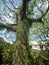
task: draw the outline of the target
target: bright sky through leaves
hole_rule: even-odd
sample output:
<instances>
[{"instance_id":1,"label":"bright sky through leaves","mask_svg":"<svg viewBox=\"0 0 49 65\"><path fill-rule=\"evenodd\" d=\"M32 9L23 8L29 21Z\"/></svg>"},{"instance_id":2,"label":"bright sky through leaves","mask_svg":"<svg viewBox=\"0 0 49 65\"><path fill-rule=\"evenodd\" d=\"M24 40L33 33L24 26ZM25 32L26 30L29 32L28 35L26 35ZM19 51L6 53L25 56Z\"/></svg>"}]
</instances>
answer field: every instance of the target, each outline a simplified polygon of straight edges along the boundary
<instances>
[{"instance_id":1,"label":"bright sky through leaves","mask_svg":"<svg viewBox=\"0 0 49 65\"><path fill-rule=\"evenodd\" d=\"M12 12L6 7L6 5L9 7L10 7L11 10L15 11L17 13L18 11L16 9L14 9L13 5L10 3L10 0L5 0L6 1L6 5L3 4L3 2L0 0L1 3L0 3L0 13L2 20L4 20L4 21L0 21L0 23L3 23L3 24L16 24L16 16L14 12ZM40 40L39 36L41 35L41 32L36 31L40 28L40 26L43 26L41 24L38 24L39 27L36 27L36 23L32 25L32 27L30 28L30 30L29 30L29 40L35 40L36 41L36 40ZM41 4L42 4L41 0L38 1L38 3L37 3L38 5L36 7L34 7L34 11L33 12L34 12L34 15L32 15L33 18L38 18L42 16L41 12L38 9L37 7L41 7L41 10L43 10L44 14L48 6L48 2L47 1L42 5L42 7L41 7ZM14 38L14 36L17 36L15 35L15 32L13 32L11 33L11 31L8 32L6 32L6 37L5 37L5 34L4 34L1 36L1 34L2 32L1 31L3 31L3 34L5 32L5 30L0 30L0 37L4 38L4 39L6 42L10 42L11 41L12 42L12 40L15 41L16 37ZM22 1L19 0L13 0L13 1L11 0L14 4L17 9L18 6L21 6ZM12 36L12 35L14 35ZM11 35L11 36L10 35ZM3 37L2 37L3 36ZM43 38L43 37L42 37ZM48 38L47 39L48 39Z\"/></svg>"}]
</instances>

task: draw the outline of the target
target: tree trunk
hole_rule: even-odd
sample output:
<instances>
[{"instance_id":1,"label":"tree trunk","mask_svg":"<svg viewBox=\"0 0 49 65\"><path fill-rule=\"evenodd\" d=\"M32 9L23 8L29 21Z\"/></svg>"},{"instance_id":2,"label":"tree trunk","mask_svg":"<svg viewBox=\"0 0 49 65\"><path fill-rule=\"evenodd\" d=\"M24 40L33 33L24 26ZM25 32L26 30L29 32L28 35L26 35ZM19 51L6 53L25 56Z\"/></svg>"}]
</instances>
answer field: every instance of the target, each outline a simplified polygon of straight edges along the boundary
<instances>
[{"instance_id":1,"label":"tree trunk","mask_svg":"<svg viewBox=\"0 0 49 65\"><path fill-rule=\"evenodd\" d=\"M29 47L28 38L29 26L29 24L27 20L25 19L24 19L18 24L17 31L17 39L16 46L14 54L14 58L13 56L14 60L14 64L12 65L33 65L33 63L32 56L31 56Z\"/></svg>"},{"instance_id":2,"label":"tree trunk","mask_svg":"<svg viewBox=\"0 0 49 65\"><path fill-rule=\"evenodd\" d=\"M32 55L31 57L29 46L28 39L29 25L30 25L27 19L26 18L26 12L27 4L29 0L23 0L22 7L20 11L20 22L18 23L17 30L17 39L16 46L13 58L14 58L14 60L13 65L33 65Z\"/></svg>"}]
</instances>

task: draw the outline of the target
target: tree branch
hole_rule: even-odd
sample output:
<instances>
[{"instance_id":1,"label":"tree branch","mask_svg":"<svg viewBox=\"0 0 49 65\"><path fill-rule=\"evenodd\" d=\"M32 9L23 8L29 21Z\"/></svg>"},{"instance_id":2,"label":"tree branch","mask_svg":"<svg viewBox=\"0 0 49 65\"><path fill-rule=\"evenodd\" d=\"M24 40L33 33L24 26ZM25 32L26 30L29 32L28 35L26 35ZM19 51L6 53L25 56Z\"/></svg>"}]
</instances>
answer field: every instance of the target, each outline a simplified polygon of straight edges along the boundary
<instances>
[{"instance_id":1,"label":"tree branch","mask_svg":"<svg viewBox=\"0 0 49 65\"><path fill-rule=\"evenodd\" d=\"M7 29L15 32L17 27L16 28L16 24L6 24L6 25L1 23L0 25L0 29L3 28L7 28Z\"/></svg>"},{"instance_id":2,"label":"tree branch","mask_svg":"<svg viewBox=\"0 0 49 65\"><path fill-rule=\"evenodd\" d=\"M43 14L42 12L43 15L39 18L41 19L48 13L49 9L49 0L48 3L48 7L45 13Z\"/></svg>"},{"instance_id":3,"label":"tree branch","mask_svg":"<svg viewBox=\"0 0 49 65\"><path fill-rule=\"evenodd\" d=\"M12 5L14 8L15 10L15 6L11 0L9 0Z\"/></svg>"},{"instance_id":4,"label":"tree branch","mask_svg":"<svg viewBox=\"0 0 49 65\"><path fill-rule=\"evenodd\" d=\"M42 20L43 17L48 13L49 9L49 0L48 2L48 7L45 13L43 14L44 13L40 10L43 15L39 18L36 19L32 18L26 17L29 21L33 22L37 21L35 22L39 22L43 23Z\"/></svg>"},{"instance_id":5,"label":"tree branch","mask_svg":"<svg viewBox=\"0 0 49 65\"><path fill-rule=\"evenodd\" d=\"M48 2L48 7L46 11L41 17L42 18L43 17L48 13L49 9L49 4Z\"/></svg>"},{"instance_id":6,"label":"tree branch","mask_svg":"<svg viewBox=\"0 0 49 65\"><path fill-rule=\"evenodd\" d=\"M14 5L15 3L12 2L11 0L9 0L12 5L14 7L14 9L20 9L20 7L16 8L15 5ZM21 3L20 3L21 4ZM17 5L17 4L16 5Z\"/></svg>"},{"instance_id":7,"label":"tree branch","mask_svg":"<svg viewBox=\"0 0 49 65\"><path fill-rule=\"evenodd\" d=\"M14 11L9 7L6 5L6 6L10 11L14 12L16 11Z\"/></svg>"}]
</instances>

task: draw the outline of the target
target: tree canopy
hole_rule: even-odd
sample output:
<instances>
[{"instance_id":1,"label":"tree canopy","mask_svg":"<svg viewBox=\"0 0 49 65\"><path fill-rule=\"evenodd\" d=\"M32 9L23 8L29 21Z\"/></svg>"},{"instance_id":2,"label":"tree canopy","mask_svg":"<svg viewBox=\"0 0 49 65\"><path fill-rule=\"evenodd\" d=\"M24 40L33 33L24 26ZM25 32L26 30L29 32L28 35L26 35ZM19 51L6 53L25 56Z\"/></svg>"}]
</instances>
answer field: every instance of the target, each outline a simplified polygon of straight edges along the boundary
<instances>
[{"instance_id":1,"label":"tree canopy","mask_svg":"<svg viewBox=\"0 0 49 65\"><path fill-rule=\"evenodd\" d=\"M1 10L0 11L0 40L1 46L0 44L1 48L0 47L1 51L1 58L3 58L3 59L2 63L6 63L2 65L8 65L6 64L11 65L20 65L18 64L23 65L34 65L32 64L39 65L44 65L44 61L45 62L49 61L48 54L49 49L48 48L49 45L47 43L49 43L49 0L1 0L0 3ZM37 43L37 40L40 44L39 45L41 49L41 53L39 52L36 53L40 53L38 57L35 58L33 53L28 42L30 41L36 41ZM46 43L46 44L45 48L46 48L44 52L43 51L43 45L41 44L42 42L45 43ZM10 43L13 45L7 44L5 43ZM44 57L44 53L48 55L45 55L45 57ZM42 58L43 60L40 62L40 61ZM12 59L10 62L11 57ZM40 55L43 54L43 56ZM35 55L36 56L39 54ZM3 49L3 51L1 50ZM5 58L5 62L4 60ZM39 58L39 62L38 60ZM49 65L49 63L47 64ZM2 44L3 43L5 44ZM3 45L3 48L2 47Z\"/></svg>"}]
</instances>

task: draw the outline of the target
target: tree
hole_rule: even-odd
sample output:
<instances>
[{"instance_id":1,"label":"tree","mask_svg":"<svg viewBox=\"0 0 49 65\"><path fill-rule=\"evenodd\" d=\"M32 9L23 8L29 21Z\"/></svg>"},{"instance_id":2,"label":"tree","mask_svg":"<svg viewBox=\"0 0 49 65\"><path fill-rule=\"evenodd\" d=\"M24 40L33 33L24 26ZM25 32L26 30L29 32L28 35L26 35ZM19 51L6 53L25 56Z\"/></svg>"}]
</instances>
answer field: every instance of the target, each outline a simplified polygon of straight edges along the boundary
<instances>
[{"instance_id":1,"label":"tree","mask_svg":"<svg viewBox=\"0 0 49 65\"><path fill-rule=\"evenodd\" d=\"M29 28L32 24L32 20L34 23L34 21L43 23L41 22L43 22L42 19L47 13L49 9L49 0L48 3L48 8L47 8L45 13L43 13L43 11L39 8L37 7L39 11L40 11L42 15L41 14L40 18L30 18L30 15L28 14L32 14L29 10L28 12L29 8L28 10L28 5L30 1L31 0L22 0L22 4L20 9L19 14L20 19L18 20L17 29L16 27L17 35L17 40L15 44L15 48L13 56L13 65L33 65L34 62L33 61L32 55L31 55L28 42L28 36ZM34 8L37 4L36 5L37 1L35 0L31 2L33 2L33 6L32 4L33 8L32 11ZM0 25L2 28L2 26L7 28L11 30L11 27L8 27L8 25ZM7 8L11 10L9 11L11 11L15 12L16 16L18 14L14 11L16 10L12 10L6 5ZM8 1L13 5L14 9L16 9L12 1L10 0ZM4 1L3 3L5 4L7 2ZM44 2L45 2L45 1L44 0ZM42 8L42 5L41 6ZM18 7L18 9L19 9L19 8ZM29 16L28 17L28 15L29 15ZM30 23L30 21L31 21L31 22ZM11 25L10 24L10 26L11 26ZM13 29L13 28L12 27L12 29Z\"/></svg>"}]
</instances>

